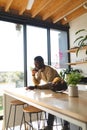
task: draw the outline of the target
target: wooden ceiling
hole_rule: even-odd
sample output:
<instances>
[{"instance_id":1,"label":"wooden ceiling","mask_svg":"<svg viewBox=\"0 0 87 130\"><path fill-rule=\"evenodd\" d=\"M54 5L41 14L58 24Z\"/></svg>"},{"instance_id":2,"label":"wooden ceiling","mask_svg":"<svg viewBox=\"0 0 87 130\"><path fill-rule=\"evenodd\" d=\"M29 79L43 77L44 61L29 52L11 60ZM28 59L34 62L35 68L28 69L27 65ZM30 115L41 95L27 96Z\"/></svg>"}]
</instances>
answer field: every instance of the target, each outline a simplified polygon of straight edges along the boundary
<instances>
[{"instance_id":1,"label":"wooden ceiling","mask_svg":"<svg viewBox=\"0 0 87 130\"><path fill-rule=\"evenodd\" d=\"M84 8L84 5L87 6L87 0L34 0L34 2L32 8L28 10L27 8L28 2L28 0L0 0L0 11L3 12L8 13L9 15L9 13L14 15L18 15L34 19L38 19L42 21L45 21L50 22L54 24L57 23L61 23L59 24L65 25L76 18L86 13L87 13L87 9Z\"/></svg>"}]
</instances>

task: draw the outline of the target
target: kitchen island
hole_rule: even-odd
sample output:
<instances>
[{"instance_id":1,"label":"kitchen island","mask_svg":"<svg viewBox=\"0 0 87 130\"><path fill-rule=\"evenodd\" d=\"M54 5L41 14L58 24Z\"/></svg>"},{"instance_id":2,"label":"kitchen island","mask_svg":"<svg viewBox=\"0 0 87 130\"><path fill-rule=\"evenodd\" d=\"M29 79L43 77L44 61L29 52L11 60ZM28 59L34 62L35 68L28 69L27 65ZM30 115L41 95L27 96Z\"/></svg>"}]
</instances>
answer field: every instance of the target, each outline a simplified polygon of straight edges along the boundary
<instances>
[{"instance_id":1,"label":"kitchen island","mask_svg":"<svg viewBox=\"0 0 87 130\"><path fill-rule=\"evenodd\" d=\"M13 99L17 99L41 109L58 117L68 121L80 127L84 130L87 130L87 91L79 91L79 97L69 97L67 94L63 93L57 93L50 90L41 90L37 89L33 90L25 90L25 87L21 88L6 89L4 91L4 117L3 122L4 120L4 126L3 130L5 130L6 121L7 121L8 112L9 102ZM19 117L21 118L20 115Z\"/></svg>"}]
</instances>

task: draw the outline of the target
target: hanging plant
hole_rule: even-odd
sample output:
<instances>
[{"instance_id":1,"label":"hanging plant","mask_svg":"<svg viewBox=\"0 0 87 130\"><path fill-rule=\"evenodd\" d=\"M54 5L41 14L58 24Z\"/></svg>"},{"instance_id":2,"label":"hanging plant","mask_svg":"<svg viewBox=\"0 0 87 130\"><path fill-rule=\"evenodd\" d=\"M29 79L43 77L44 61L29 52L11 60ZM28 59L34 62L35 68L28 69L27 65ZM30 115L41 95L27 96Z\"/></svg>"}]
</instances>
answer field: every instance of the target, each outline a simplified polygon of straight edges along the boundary
<instances>
[{"instance_id":1,"label":"hanging plant","mask_svg":"<svg viewBox=\"0 0 87 130\"><path fill-rule=\"evenodd\" d=\"M76 53L77 57L78 55L78 53L81 48L85 46L87 46L87 30L85 29L80 29L82 30L78 30L75 34L75 35L79 35L74 42L74 43L78 43L78 47ZM82 36L81 33L81 32L84 32ZM87 48L86 50L86 55L87 53Z\"/></svg>"}]
</instances>

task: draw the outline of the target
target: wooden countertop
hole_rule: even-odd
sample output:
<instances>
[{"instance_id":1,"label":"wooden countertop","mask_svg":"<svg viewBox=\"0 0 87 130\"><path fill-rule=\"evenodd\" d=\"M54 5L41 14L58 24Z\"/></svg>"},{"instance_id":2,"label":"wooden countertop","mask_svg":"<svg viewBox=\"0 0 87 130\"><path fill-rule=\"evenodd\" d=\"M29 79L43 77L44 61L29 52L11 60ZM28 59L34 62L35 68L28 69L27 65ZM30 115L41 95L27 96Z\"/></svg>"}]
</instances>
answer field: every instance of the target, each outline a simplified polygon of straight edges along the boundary
<instances>
[{"instance_id":1,"label":"wooden countertop","mask_svg":"<svg viewBox=\"0 0 87 130\"><path fill-rule=\"evenodd\" d=\"M62 93L56 93L50 90L27 90L26 92L25 88L16 88L8 90L6 89L4 90L4 94L6 94L13 97L26 102L26 103L30 103L35 105L36 103L37 107L41 107L43 110L47 109L47 111L51 110L55 112L61 113L62 114L80 121L85 122L87 123L87 91L79 91L79 97L70 97L66 94Z\"/></svg>"}]
</instances>

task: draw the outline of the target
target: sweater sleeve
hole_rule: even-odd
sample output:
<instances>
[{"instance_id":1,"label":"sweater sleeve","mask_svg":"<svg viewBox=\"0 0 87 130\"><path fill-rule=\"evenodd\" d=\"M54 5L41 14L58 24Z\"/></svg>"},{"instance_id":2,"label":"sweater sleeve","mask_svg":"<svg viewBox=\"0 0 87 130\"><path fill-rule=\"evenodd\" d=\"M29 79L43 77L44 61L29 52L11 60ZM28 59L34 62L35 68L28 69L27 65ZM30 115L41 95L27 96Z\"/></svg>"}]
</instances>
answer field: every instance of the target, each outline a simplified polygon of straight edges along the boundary
<instances>
[{"instance_id":1,"label":"sweater sleeve","mask_svg":"<svg viewBox=\"0 0 87 130\"><path fill-rule=\"evenodd\" d=\"M36 84L36 86L40 84L40 80L38 80L34 75L33 78L33 82L35 86Z\"/></svg>"},{"instance_id":2,"label":"sweater sleeve","mask_svg":"<svg viewBox=\"0 0 87 130\"><path fill-rule=\"evenodd\" d=\"M51 89L51 84L53 83L48 83L43 85L39 85L38 84L37 89Z\"/></svg>"}]
</instances>

